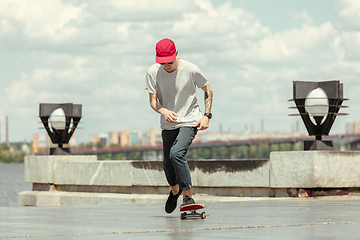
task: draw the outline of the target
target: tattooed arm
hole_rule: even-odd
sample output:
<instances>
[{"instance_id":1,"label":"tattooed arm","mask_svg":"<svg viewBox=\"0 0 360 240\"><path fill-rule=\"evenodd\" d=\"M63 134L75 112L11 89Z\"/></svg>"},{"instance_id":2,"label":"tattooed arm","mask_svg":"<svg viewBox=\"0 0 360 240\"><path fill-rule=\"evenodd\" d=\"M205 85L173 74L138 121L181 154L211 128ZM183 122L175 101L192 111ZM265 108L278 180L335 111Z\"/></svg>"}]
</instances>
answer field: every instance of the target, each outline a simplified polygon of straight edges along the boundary
<instances>
[{"instance_id":1,"label":"tattooed arm","mask_svg":"<svg viewBox=\"0 0 360 240\"><path fill-rule=\"evenodd\" d=\"M212 103L213 95L213 91L210 85L209 84L201 88L204 92L205 108L205 113L211 113ZM209 120L210 120L207 116L203 116L194 126L195 128L196 126L198 130L204 130L208 128L209 126Z\"/></svg>"},{"instance_id":2,"label":"tattooed arm","mask_svg":"<svg viewBox=\"0 0 360 240\"><path fill-rule=\"evenodd\" d=\"M212 103L213 95L213 91L210 85L209 84L205 86L201 89L204 91L205 109L205 113L211 113Z\"/></svg>"}]
</instances>

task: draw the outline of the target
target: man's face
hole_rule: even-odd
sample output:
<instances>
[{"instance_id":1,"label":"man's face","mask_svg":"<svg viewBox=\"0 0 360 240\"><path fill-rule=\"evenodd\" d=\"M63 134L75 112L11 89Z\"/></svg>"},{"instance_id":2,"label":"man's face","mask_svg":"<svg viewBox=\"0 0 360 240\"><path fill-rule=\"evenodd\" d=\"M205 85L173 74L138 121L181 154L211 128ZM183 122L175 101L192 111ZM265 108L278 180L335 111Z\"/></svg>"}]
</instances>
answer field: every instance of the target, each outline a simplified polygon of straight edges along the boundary
<instances>
[{"instance_id":1,"label":"man's face","mask_svg":"<svg viewBox=\"0 0 360 240\"><path fill-rule=\"evenodd\" d=\"M172 72L176 70L176 59L174 62L161 64L167 72L171 73Z\"/></svg>"},{"instance_id":2,"label":"man's face","mask_svg":"<svg viewBox=\"0 0 360 240\"><path fill-rule=\"evenodd\" d=\"M170 73L176 70L178 66L179 60L176 58L178 54L178 49L176 52L175 60L173 62L165 63L160 63L164 68L166 71Z\"/></svg>"}]
</instances>

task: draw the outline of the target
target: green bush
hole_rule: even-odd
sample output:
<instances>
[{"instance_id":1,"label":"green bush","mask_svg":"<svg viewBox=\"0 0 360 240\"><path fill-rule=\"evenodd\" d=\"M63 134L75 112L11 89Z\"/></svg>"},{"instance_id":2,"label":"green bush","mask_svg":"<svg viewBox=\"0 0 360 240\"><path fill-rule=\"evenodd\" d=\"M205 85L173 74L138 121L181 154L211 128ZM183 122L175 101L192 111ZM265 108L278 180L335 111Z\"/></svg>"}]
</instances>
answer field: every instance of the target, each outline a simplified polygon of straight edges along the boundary
<instances>
[{"instance_id":1,"label":"green bush","mask_svg":"<svg viewBox=\"0 0 360 240\"><path fill-rule=\"evenodd\" d=\"M24 158L26 154L21 149L16 148L16 147L10 146L11 147L0 145L0 162L6 162L4 163L15 162L24 162Z\"/></svg>"}]
</instances>

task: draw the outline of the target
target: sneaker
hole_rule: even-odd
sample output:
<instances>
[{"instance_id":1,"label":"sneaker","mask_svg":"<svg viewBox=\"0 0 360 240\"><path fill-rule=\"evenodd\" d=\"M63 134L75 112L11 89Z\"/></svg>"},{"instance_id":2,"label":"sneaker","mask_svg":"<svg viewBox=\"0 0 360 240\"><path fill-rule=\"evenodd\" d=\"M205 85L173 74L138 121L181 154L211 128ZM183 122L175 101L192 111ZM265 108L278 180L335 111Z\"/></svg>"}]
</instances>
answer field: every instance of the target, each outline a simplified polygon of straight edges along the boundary
<instances>
[{"instance_id":1,"label":"sneaker","mask_svg":"<svg viewBox=\"0 0 360 240\"><path fill-rule=\"evenodd\" d=\"M187 194L183 200L183 205L182 203L181 207L192 204L196 204L195 203L194 199L189 197L188 198Z\"/></svg>"},{"instance_id":2,"label":"sneaker","mask_svg":"<svg viewBox=\"0 0 360 240\"><path fill-rule=\"evenodd\" d=\"M179 190L179 193L175 195L173 195L172 190L171 190L165 206L165 209L166 213L171 213L176 209L178 197L181 195L182 191L183 190Z\"/></svg>"}]
</instances>

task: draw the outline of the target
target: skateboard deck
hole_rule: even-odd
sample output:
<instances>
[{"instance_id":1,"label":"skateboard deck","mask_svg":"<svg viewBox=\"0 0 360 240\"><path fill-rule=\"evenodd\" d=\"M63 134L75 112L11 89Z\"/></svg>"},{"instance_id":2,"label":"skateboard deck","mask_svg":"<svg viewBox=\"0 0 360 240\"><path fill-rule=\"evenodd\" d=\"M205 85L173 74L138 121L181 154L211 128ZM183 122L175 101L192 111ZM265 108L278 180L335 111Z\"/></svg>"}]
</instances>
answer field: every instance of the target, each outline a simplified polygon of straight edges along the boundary
<instances>
[{"instance_id":1,"label":"skateboard deck","mask_svg":"<svg viewBox=\"0 0 360 240\"><path fill-rule=\"evenodd\" d=\"M205 208L205 205L203 204L189 204L191 205L187 205L180 208L180 212L182 212L180 216L181 219L185 219L188 217L199 217L202 219L206 218L206 212L198 213L197 214L196 210Z\"/></svg>"}]
</instances>

